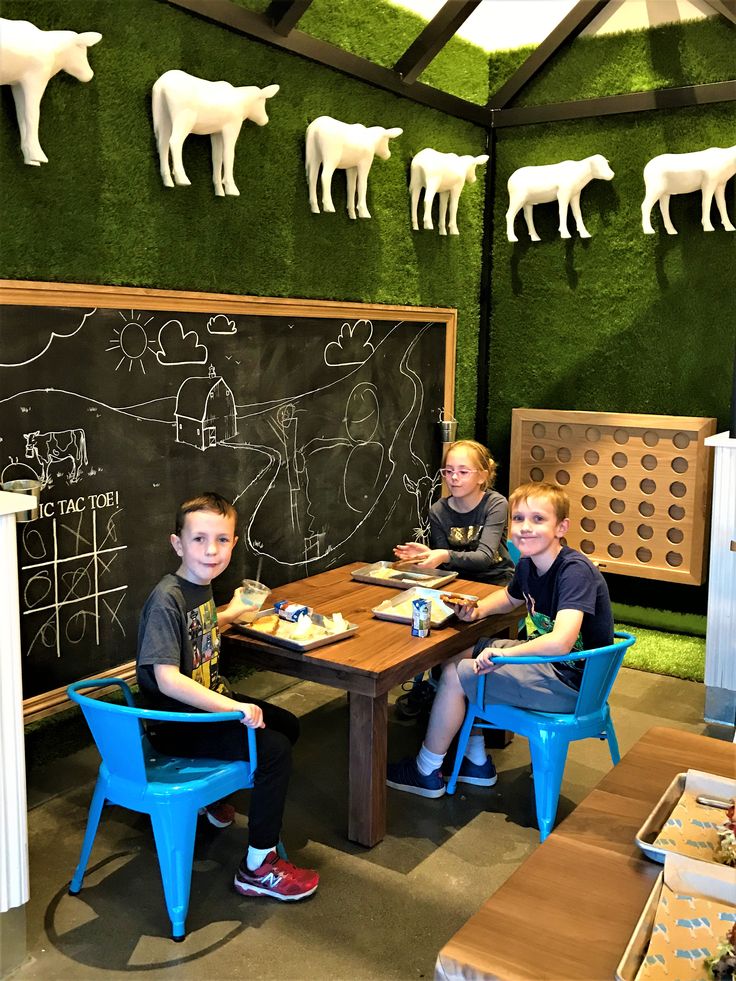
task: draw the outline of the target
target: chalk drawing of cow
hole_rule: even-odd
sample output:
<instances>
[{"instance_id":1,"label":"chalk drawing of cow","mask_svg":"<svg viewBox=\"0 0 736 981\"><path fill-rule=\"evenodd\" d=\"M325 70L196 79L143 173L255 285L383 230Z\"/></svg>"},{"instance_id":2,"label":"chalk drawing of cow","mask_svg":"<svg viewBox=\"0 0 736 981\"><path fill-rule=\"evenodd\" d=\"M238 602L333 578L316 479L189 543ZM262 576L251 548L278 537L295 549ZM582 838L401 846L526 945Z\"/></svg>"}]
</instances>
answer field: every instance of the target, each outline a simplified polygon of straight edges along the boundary
<instances>
[{"instance_id":1,"label":"chalk drawing of cow","mask_svg":"<svg viewBox=\"0 0 736 981\"><path fill-rule=\"evenodd\" d=\"M415 155L412 161L410 182L412 227L415 231L419 229L417 212L419 198L422 188L425 188L423 223L424 229L433 230L431 212L434 196L439 192L439 234L445 236L449 228L449 235L459 235L457 224L457 210L460 195L465 184L473 184L476 180L476 167L485 164L489 158L485 154L478 156L439 152L431 148L425 148ZM449 203L449 224L446 226L446 218Z\"/></svg>"},{"instance_id":2,"label":"chalk drawing of cow","mask_svg":"<svg viewBox=\"0 0 736 981\"><path fill-rule=\"evenodd\" d=\"M36 166L49 161L39 143L40 104L49 80L62 70L83 82L89 82L94 74L89 64L87 49L101 40L102 36L99 32L78 33L68 30L41 30L28 21L17 21L0 18L0 84L10 84L15 104L24 161L27 165Z\"/></svg>"},{"instance_id":3,"label":"chalk drawing of cow","mask_svg":"<svg viewBox=\"0 0 736 981\"><path fill-rule=\"evenodd\" d=\"M528 230L532 241L541 241L534 227L532 209L535 204L553 202L556 198L559 208L559 232L563 239L571 238L567 224L567 209L571 207L580 238L591 238L583 222L580 206L580 195L583 188L593 179L611 180L615 175L604 156L597 154L580 160L568 160L549 165L523 167L515 171L508 180L509 206L506 216L507 237L510 242L518 242L514 229L514 221L519 210L523 209Z\"/></svg>"},{"instance_id":4,"label":"chalk drawing of cow","mask_svg":"<svg viewBox=\"0 0 736 981\"><path fill-rule=\"evenodd\" d=\"M212 147L212 176L216 196L238 196L239 192L233 177L235 147L243 122L249 119L259 126L265 126L269 120L265 102L277 94L280 85L235 87L226 81L213 82L193 76L179 70L170 70L158 78L152 89L152 110L154 131L157 141L161 176L165 187L191 185L183 167L182 150L184 140L192 133L199 135L210 135ZM173 171L173 181L170 166L170 154Z\"/></svg>"},{"instance_id":5,"label":"chalk drawing of cow","mask_svg":"<svg viewBox=\"0 0 736 981\"><path fill-rule=\"evenodd\" d=\"M347 124L328 116L321 116L309 124L306 133L306 172L309 188L309 202L312 213L320 213L317 197L317 179L321 167L322 209L333 214L335 210L331 194L331 181L335 169L346 169L347 189L347 209L350 219L356 219L356 200L358 218L371 218L366 201L368 175L375 155L384 160L390 159L389 140L400 136L404 130L400 128L385 129L380 126L365 127L361 124Z\"/></svg>"},{"instance_id":6,"label":"chalk drawing of cow","mask_svg":"<svg viewBox=\"0 0 736 981\"><path fill-rule=\"evenodd\" d=\"M36 459L41 467L39 478L44 485L52 484L49 471L51 467L67 459L72 461L72 469L68 479L69 484L77 482L82 477L82 467L87 464L86 436L84 429L70 429L70 430L42 433L38 431L24 434L26 440L25 455L27 459Z\"/></svg>"},{"instance_id":7,"label":"chalk drawing of cow","mask_svg":"<svg viewBox=\"0 0 736 981\"><path fill-rule=\"evenodd\" d=\"M408 475L403 474L403 483L405 488L415 499L416 512L418 524L413 530L414 541L428 546L430 539L430 530L429 513L430 507L440 487L441 482L438 473L433 477L429 475L420 475L416 480L412 480Z\"/></svg>"},{"instance_id":8,"label":"chalk drawing of cow","mask_svg":"<svg viewBox=\"0 0 736 981\"><path fill-rule=\"evenodd\" d=\"M671 235L677 234L669 215L670 195L701 191L702 197L701 223L704 231L714 231L711 219L711 206L714 195L724 229L728 231L736 230L727 213L725 197L725 187L728 180L736 174L736 145L726 148L714 147L704 150L678 154L670 153L654 157L644 166L645 197L641 207L642 217L642 227L645 234L654 234L651 219L652 206L658 201L666 231Z\"/></svg>"}]
</instances>

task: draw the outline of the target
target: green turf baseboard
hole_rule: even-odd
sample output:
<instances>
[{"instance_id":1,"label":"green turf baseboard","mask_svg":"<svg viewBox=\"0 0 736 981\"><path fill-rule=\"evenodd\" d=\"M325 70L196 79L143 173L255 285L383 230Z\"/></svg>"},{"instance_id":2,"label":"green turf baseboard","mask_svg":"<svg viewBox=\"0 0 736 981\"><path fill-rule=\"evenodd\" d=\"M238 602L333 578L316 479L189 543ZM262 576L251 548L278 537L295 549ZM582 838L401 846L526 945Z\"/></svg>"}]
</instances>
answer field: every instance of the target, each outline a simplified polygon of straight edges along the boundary
<instances>
[{"instance_id":1,"label":"green turf baseboard","mask_svg":"<svg viewBox=\"0 0 736 981\"><path fill-rule=\"evenodd\" d=\"M633 625L675 634L684 634L694 637L705 637L706 631L706 616L698 614L673 612L617 603L613 602L612 606L614 619L624 621Z\"/></svg>"},{"instance_id":2,"label":"green turf baseboard","mask_svg":"<svg viewBox=\"0 0 736 981\"><path fill-rule=\"evenodd\" d=\"M623 623L616 622L616 629L622 629L635 635L636 643L627 652L624 662L624 667L700 682L704 681L705 653L705 640L701 637L661 632Z\"/></svg>"}]
</instances>

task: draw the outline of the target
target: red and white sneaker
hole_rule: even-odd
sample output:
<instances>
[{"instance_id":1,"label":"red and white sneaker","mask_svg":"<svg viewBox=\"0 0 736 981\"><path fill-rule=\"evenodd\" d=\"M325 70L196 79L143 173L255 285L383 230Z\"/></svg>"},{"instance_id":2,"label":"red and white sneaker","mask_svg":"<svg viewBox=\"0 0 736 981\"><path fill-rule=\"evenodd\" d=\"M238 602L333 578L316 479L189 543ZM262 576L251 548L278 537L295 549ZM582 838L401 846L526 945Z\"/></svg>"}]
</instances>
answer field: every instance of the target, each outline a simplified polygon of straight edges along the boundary
<instances>
[{"instance_id":1,"label":"red and white sneaker","mask_svg":"<svg viewBox=\"0 0 736 981\"><path fill-rule=\"evenodd\" d=\"M224 799L206 806L199 811L200 814L205 814L209 823L218 828L223 829L229 827L233 823L236 813L234 806Z\"/></svg>"},{"instance_id":2,"label":"red and white sneaker","mask_svg":"<svg viewBox=\"0 0 736 981\"><path fill-rule=\"evenodd\" d=\"M259 868L253 871L248 870L245 859L241 862L234 879L234 888L243 896L268 896L283 901L297 901L312 895L317 889L319 882L319 875L315 870L299 868L279 857L273 849Z\"/></svg>"}]
</instances>

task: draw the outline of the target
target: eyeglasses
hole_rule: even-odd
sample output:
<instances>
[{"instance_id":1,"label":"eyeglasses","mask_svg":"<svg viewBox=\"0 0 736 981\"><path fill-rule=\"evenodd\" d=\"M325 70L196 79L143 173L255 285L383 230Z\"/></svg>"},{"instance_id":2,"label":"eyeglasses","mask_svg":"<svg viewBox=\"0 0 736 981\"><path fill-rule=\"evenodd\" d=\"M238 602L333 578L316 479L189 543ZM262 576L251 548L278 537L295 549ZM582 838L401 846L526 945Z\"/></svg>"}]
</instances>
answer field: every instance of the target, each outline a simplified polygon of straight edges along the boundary
<instances>
[{"instance_id":1,"label":"eyeglasses","mask_svg":"<svg viewBox=\"0 0 736 981\"><path fill-rule=\"evenodd\" d=\"M456 469L452 468L441 468L439 471L443 478L448 479L454 476L458 477L460 479L466 479L469 475L480 472L477 469L460 468Z\"/></svg>"}]
</instances>

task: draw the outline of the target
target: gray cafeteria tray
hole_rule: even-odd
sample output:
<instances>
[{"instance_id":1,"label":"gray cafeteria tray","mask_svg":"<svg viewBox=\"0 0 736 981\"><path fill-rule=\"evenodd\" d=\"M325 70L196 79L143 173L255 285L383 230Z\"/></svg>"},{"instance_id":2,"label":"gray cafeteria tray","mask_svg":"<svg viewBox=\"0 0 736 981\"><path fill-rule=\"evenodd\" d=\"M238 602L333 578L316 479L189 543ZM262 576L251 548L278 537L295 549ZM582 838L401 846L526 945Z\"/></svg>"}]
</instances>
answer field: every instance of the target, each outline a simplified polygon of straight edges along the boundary
<instances>
[{"instance_id":1,"label":"gray cafeteria tray","mask_svg":"<svg viewBox=\"0 0 736 981\"><path fill-rule=\"evenodd\" d=\"M271 643L291 649L306 652L336 642L352 635L358 631L358 625L347 621L347 629L343 631L305 642L277 636L253 629L250 623L235 622L234 626L243 633L267 643ZM259 612L252 622L275 613L275 609L272 607ZM309 615L313 623L319 626L323 625L325 616L313 613Z\"/></svg>"},{"instance_id":2,"label":"gray cafeteria tray","mask_svg":"<svg viewBox=\"0 0 736 981\"><path fill-rule=\"evenodd\" d=\"M431 620L431 627L439 627L445 624L454 614L454 608L440 601L441 591L422 587L415 587L405 592L397 594L374 607L371 611L377 618L396 622L409 624L413 621L411 614L397 613L395 608L402 604L421 597L440 602L440 608L448 612L440 618ZM471 599L478 599L474 595ZM471 598L469 594L457 594L466 595Z\"/></svg>"},{"instance_id":3,"label":"gray cafeteria tray","mask_svg":"<svg viewBox=\"0 0 736 981\"><path fill-rule=\"evenodd\" d=\"M423 586L429 588L438 588L456 579L459 573L439 571L433 573L421 569L415 565L409 565L405 568L393 570L392 578L381 578L373 575L374 571L393 567L394 563L390 561L379 561L362 567L352 572L351 576L354 580L370 584L392 587L404 590L417 586Z\"/></svg>"}]
</instances>

